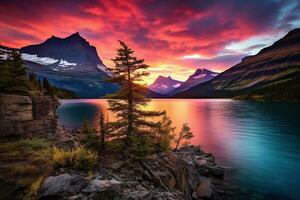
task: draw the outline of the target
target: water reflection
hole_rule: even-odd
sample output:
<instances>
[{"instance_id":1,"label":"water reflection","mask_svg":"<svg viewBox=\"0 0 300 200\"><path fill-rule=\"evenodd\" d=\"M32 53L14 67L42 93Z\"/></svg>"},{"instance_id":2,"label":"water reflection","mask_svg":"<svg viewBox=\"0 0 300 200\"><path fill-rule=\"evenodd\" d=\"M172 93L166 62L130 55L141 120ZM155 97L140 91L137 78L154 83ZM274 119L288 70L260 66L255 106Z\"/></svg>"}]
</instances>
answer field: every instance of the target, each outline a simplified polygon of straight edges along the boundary
<instances>
[{"instance_id":1,"label":"water reflection","mask_svg":"<svg viewBox=\"0 0 300 200\"><path fill-rule=\"evenodd\" d=\"M255 103L239 102L228 100L177 100L153 100L147 109L152 110L166 110L172 120L178 132L183 123L188 122L195 136L192 140L192 144L201 145L205 151L211 152L215 155L218 162L222 165L237 169L236 175L233 180L240 185L266 195L271 195L273 199L299 199L300 177L300 119L298 116L300 112L300 104L294 103ZM95 126L97 125L99 112L107 110L107 102L104 100L76 100L72 101L63 101L58 111L59 119L59 123L71 128L79 128L84 120ZM112 115L108 113L109 118L112 119Z\"/></svg>"}]
</instances>

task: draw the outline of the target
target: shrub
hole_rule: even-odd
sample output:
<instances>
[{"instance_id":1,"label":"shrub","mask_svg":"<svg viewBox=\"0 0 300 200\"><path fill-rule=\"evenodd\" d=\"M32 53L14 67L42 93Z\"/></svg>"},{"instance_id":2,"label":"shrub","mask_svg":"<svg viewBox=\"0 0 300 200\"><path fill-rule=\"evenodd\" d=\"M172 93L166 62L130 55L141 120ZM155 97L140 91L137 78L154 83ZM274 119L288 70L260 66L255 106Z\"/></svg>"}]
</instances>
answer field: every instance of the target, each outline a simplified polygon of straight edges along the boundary
<instances>
[{"instance_id":1,"label":"shrub","mask_svg":"<svg viewBox=\"0 0 300 200\"><path fill-rule=\"evenodd\" d=\"M60 148L54 147L52 153L52 162L55 168L66 167L64 168L78 170L82 171L87 172L94 169L95 166L98 158L96 153L86 149L82 147L78 147L74 149L69 150L65 150Z\"/></svg>"},{"instance_id":2,"label":"shrub","mask_svg":"<svg viewBox=\"0 0 300 200\"><path fill-rule=\"evenodd\" d=\"M35 182L32 183L27 193L26 194L24 199L27 200L33 200L37 199L37 196L42 184L44 180L44 178L45 177L41 176L37 178Z\"/></svg>"},{"instance_id":3,"label":"shrub","mask_svg":"<svg viewBox=\"0 0 300 200\"><path fill-rule=\"evenodd\" d=\"M98 152L100 149L100 137L101 136L97 135L97 131L94 129L89 127L87 123L88 122L84 122L83 126L81 130L82 130L83 137L81 138L80 143L86 148L90 150Z\"/></svg>"}]
</instances>

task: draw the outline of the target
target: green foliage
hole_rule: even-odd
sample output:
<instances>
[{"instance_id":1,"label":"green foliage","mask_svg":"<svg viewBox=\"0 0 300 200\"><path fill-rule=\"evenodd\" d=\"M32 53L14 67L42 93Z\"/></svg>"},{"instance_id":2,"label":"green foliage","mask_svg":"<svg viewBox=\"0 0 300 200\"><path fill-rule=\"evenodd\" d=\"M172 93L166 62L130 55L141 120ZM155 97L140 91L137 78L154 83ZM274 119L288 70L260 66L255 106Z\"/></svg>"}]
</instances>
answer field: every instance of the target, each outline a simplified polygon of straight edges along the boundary
<instances>
[{"instance_id":1,"label":"green foliage","mask_svg":"<svg viewBox=\"0 0 300 200\"><path fill-rule=\"evenodd\" d=\"M49 79L44 78L40 87L41 87L43 92L47 95L60 98L61 99L72 99L79 98L75 93L69 90L61 88L58 88L54 86L52 86L48 80Z\"/></svg>"},{"instance_id":2,"label":"green foliage","mask_svg":"<svg viewBox=\"0 0 300 200\"><path fill-rule=\"evenodd\" d=\"M300 78L298 77L287 80L271 84L262 88L257 89L253 90L250 91L245 94L236 97L236 99L241 100L263 101L300 101Z\"/></svg>"},{"instance_id":3,"label":"green foliage","mask_svg":"<svg viewBox=\"0 0 300 200\"><path fill-rule=\"evenodd\" d=\"M31 190L32 185L36 182L39 177L44 177L48 175L52 170L50 160L51 156L50 151L50 146L48 142L42 139L37 138L27 139L18 139L14 138L13 140L0 140L0 160L1 164L0 171L0 192L1 194L0 199L34 199L33 193L29 194ZM39 187L35 186L36 192Z\"/></svg>"},{"instance_id":4,"label":"green foliage","mask_svg":"<svg viewBox=\"0 0 300 200\"><path fill-rule=\"evenodd\" d=\"M176 145L175 149L178 149L179 146L184 139L185 144L184 142L184 145L190 144L189 143L188 139L189 140L193 137L194 137L192 132L191 131L191 130L187 123L184 123L179 134L178 138L176 140Z\"/></svg>"},{"instance_id":5,"label":"green foliage","mask_svg":"<svg viewBox=\"0 0 300 200\"><path fill-rule=\"evenodd\" d=\"M34 91L38 91L38 89L35 85L35 84L28 80L26 73L26 69L23 64L23 62L20 55L17 51L13 51L12 53L6 61L1 61L0 64L0 92L11 94L29 95L33 93Z\"/></svg>"},{"instance_id":6,"label":"green foliage","mask_svg":"<svg viewBox=\"0 0 300 200\"><path fill-rule=\"evenodd\" d=\"M143 59L139 59L133 55L133 50L128 47L124 42L120 41L120 47L117 51L117 55L113 60L116 67L109 69L113 75L109 82L117 83L120 87L120 89L117 93L108 96L109 100L109 109L114 113L117 118L117 121L109 123L111 134L119 137L124 138L124 150L123 152L125 156L129 153L134 153L137 151L130 152L128 151L133 149L129 146L136 146L141 144L138 138L145 134L153 134L153 128L157 127L157 123L148 118L158 117L164 112L146 111L142 108L150 101L145 96L147 91L146 88L136 83L143 81L141 79L149 74L145 71L149 66L145 64ZM141 146L138 148L145 148L145 146ZM149 144L143 144L147 146Z\"/></svg>"},{"instance_id":7,"label":"green foliage","mask_svg":"<svg viewBox=\"0 0 300 200\"><path fill-rule=\"evenodd\" d=\"M129 147L129 152L131 153L131 157L136 158L144 157L154 152L154 144L152 139L153 139L150 135L146 134L142 135L131 135L130 138L131 144Z\"/></svg>"},{"instance_id":8,"label":"green foliage","mask_svg":"<svg viewBox=\"0 0 300 200\"><path fill-rule=\"evenodd\" d=\"M87 122L84 122L83 126L81 130L83 136L82 137L80 141L80 142L84 147L93 151L97 152L99 151L101 146L100 141L100 136L98 135L96 130L92 128L90 128Z\"/></svg>"},{"instance_id":9,"label":"green foliage","mask_svg":"<svg viewBox=\"0 0 300 200\"><path fill-rule=\"evenodd\" d=\"M98 158L96 153L92 151L88 150L83 147L78 147L74 149L69 150L65 150L60 148L54 147L52 151L52 162L54 167L57 168L63 167L68 169L79 170L85 172L86 172L90 171L94 169L97 163Z\"/></svg>"},{"instance_id":10,"label":"green foliage","mask_svg":"<svg viewBox=\"0 0 300 200\"><path fill-rule=\"evenodd\" d=\"M28 71L21 58L21 55L17 51L13 51L7 60L5 61L0 60L0 92L9 94L30 95L28 96L35 95L39 95L44 94L64 99L69 98L79 98L74 92L68 90L55 87L50 84L47 79L43 79L43 82L39 79L33 71Z\"/></svg>"},{"instance_id":11,"label":"green foliage","mask_svg":"<svg viewBox=\"0 0 300 200\"><path fill-rule=\"evenodd\" d=\"M36 181L33 182L30 187L26 193L25 198L24 196L24 200L33 200L38 199L38 193L41 187L44 180L44 178L45 177L41 176L37 178Z\"/></svg>"},{"instance_id":12,"label":"green foliage","mask_svg":"<svg viewBox=\"0 0 300 200\"><path fill-rule=\"evenodd\" d=\"M174 138L174 133L175 127L172 126L172 122L170 118L165 115L164 115L160 122L159 120L156 136L156 150L159 151L167 151L171 149L172 141Z\"/></svg>"}]
</instances>

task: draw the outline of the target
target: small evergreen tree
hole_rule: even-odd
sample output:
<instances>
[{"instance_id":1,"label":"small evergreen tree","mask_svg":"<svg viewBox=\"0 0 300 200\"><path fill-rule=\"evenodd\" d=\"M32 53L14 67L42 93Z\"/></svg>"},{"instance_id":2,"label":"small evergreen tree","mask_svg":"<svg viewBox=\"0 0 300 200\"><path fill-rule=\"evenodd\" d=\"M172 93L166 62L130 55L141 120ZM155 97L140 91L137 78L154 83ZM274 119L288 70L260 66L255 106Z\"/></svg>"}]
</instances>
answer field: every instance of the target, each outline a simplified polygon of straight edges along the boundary
<instances>
[{"instance_id":1,"label":"small evergreen tree","mask_svg":"<svg viewBox=\"0 0 300 200\"><path fill-rule=\"evenodd\" d=\"M149 117L156 117L161 115L164 113L162 112L147 111L141 108L146 105L149 100L145 96L148 89L136 83L141 82L143 77L149 74L145 71L149 66L145 64L143 59L139 59L133 55L133 50L128 47L124 42L120 41L120 47L117 51L117 56L113 60L116 67L109 69L112 74L111 82L116 83L120 86L120 90L116 93L108 96L109 100L109 109L117 116L117 121L110 123L111 131L119 135L124 138L124 155L127 156L130 150L134 150L131 152L136 152L140 150L148 151L150 147L148 148L147 144L143 144L143 140L144 142L149 135L154 133L150 130L158 125L156 123L149 120ZM140 155L144 154L146 153L142 153Z\"/></svg>"},{"instance_id":2,"label":"small evergreen tree","mask_svg":"<svg viewBox=\"0 0 300 200\"><path fill-rule=\"evenodd\" d=\"M47 78L44 78L43 81L43 88L48 95L53 96L54 96L54 89L49 82Z\"/></svg>"},{"instance_id":3,"label":"small evergreen tree","mask_svg":"<svg viewBox=\"0 0 300 200\"><path fill-rule=\"evenodd\" d=\"M89 127L88 123L85 121L81 129L82 135L82 139L81 137L80 143L86 148L92 150L96 152L99 152L100 148L100 143L99 145L100 139L99 135L97 135L97 131L94 129Z\"/></svg>"},{"instance_id":4,"label":"small evergreen tree","mask_svg":"<svg viewBox=\"0 0 300 200\"><path fill-rule=\"evenodd\" d=\"M185 142L185 144L187 144L190 142L186 141L189 140L193 137L194 137L192 132L191 131L191 130L187 123L184 123L179 134L178 138L176 140L176 145L175 149L178 149L179 146L182 141L182 140L186 140Z\"/></svg>"},{"instance_id":5,"label":"small evergreen tree","mask_svg":"<svg viewBox=\"0 0 300 200\"><path fill-rule=\"evenodd\" d=\"M30 85L26 75L26 69L23 64L23 62L21 58L21 56L17 51L13 51L8 57L6 61L0 63L0 92L27 95L31 92L30 91L34 89Z\"/></svg>"},{"instance_id":6,"label":"small evergreen tree","mask_svg":"<svg viewBox=\"0 0 300 200\"><path fill-rule=\"evenodd\" d=\"M174 134L175 127L172 126L172 122L170 118L165 115L164 114L162 120L158 123L158 127L156 135L156 145L157 151L166 151L171 149L171 144L174 137L173 132Z\"/></svg>"}]
</instances>

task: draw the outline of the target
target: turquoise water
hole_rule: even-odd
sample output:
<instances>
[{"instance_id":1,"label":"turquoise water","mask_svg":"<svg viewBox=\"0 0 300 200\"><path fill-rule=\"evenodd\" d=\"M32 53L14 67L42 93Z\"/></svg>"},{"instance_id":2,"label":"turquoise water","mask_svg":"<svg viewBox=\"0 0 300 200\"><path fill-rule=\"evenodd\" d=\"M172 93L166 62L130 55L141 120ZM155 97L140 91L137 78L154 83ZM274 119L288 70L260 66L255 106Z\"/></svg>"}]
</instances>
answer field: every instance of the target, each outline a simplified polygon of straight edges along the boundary
<instances>
[{"instance_id":1,"label":"turquoise water","mask_svg":"<svg viewBox=\"0 0 300 200\"><path fill-rule=\"evenodd\" d=\"M170 100L153 100L147 109L162 110L166 110L178 130L184 122L188 122L195 136L191 142L202 147L206 151L214 154L218 163L223 166L228 167L232 173L232 180L241 187L252 191L256 194L264 196L264 199L276 199L285 200L291 199L300 200L300 103L257 103L243 102L228 100L187 100ZM98 115L101 110L105 111L108 103L104 100L64 100L58 110L59 124L72 129L79 128L85 119L92 125L97 126L98 122ZM105 114L113 121L113 116L109 113Z\"/></svg>"}]
</instances>

